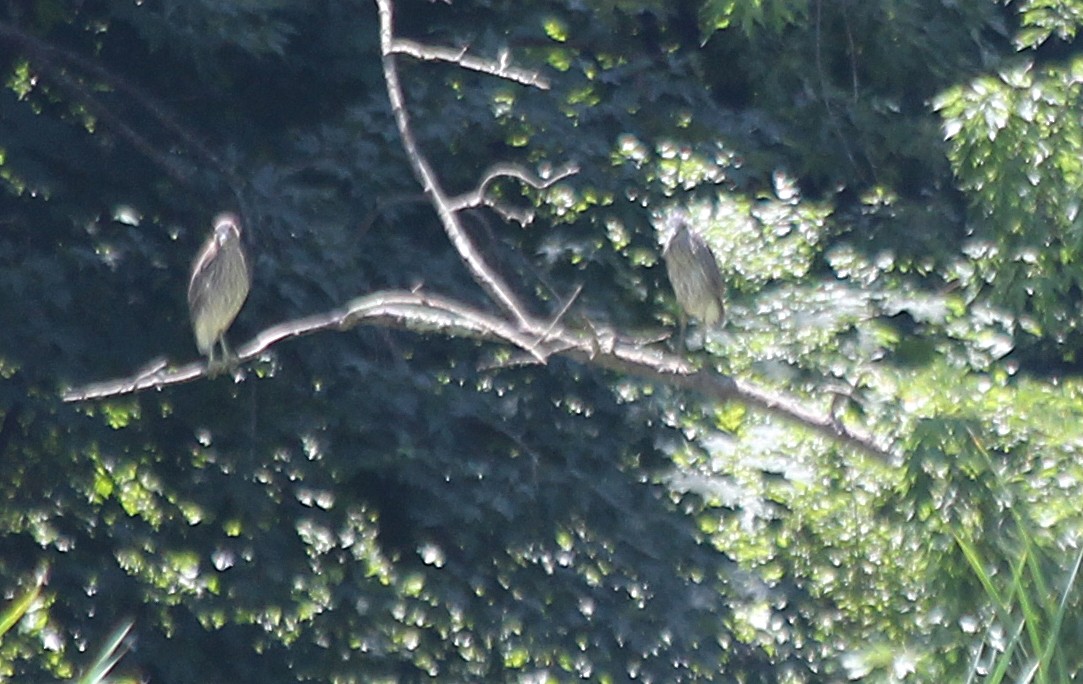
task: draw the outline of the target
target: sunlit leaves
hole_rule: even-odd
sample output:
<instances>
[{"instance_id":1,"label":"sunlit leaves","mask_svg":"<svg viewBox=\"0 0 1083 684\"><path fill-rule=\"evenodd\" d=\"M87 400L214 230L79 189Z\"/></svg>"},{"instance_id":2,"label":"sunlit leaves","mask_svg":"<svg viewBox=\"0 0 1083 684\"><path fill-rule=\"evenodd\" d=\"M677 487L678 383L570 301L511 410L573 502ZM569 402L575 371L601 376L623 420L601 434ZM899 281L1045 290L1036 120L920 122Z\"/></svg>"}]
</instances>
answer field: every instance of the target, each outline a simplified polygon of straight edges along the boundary
<instances>
[{"instance_id":1,"label":"sunlit leaves","mask_svg":"<svg viewBox=\"0 0 1083 684\"><path fill-rule=\"evenodd\" d=\"M1072 320L1078 309L1070 305L1069 293L1083 282L1077 272L1075 255L1083 245L1083 218L1079 214L1078 188L1083 180L1083 130L1078 117L1070 114L1083 100L1075 65L1037 70L1023 68L993 77L984 77L944 93L936 103L944 120L954 169L983 218L975 224L975 238L993 243L995 251L986 250L989 259L974 261L1000 302L1014 312L1034 315L1039 326L1063 334L1075 328Z\"/></svg>"},{"instance_id":2,"label":"sunlit leaves","mask_svg":"<svg viewBox=\"0 0 1083 684\"><path fill-rule=\"evenodd\" d=\"M32 76L29 63L25 61L20 61L11 72L8 78L7 87L14 91L20 99L25 98L33 89L36 85L36 79Z\"/></svg>"},{"instance_id":3,"label":"sunlit leaves","mask_svg":"<svg viewBox=\"0 0 1083 684\"><path fill-rule=\"evenodd\" d=\"M551 17L544 22L544 30L546 35L553 40L557 42L566 42L568 38L568 27L561 21L555 17Z\"/></svg>"},{"instance_id":4,"label":"sunlit leaves","mask_svg":"<svg viewBox=\"0 0 1083 684\"><path fill-rule=\"evenodd\" d=\"M350 3L218 2L131 3L84 3L37 35L137 86L152 108L114 88L92 92L147 143L140 149L81 99L39 87L27 60L11 61L2 169L11 191L3 225L4 365L0 451L8 470L1 562L6 589L17 596L39 554L52 560L50 597L61 609L8 638L52 675L74 672L64 657L35 649L99 644L124 613L140 613L138 658L154 681L231 680L395 681L417 679L817 681L859 676L956 682L989 611L1025 530L1048 568L1078 541L1082 394L1070 359L1078 310L1079 62L1020 68L1004 34L1004 17L1022 8L1025 44L1072 34L1072 3L893 3L709 2L695 8L658 0L555 3L400 3L397 26L405 37L502 56L546 74L554 88L543 93L447 65L399 59L416 136L450 193L475 187L482 169L509 160L540 172L574 160L581 172L540 193L500 180L487 198L538 212L520 226L485 208L463 214L471 240L534 312L589 335L600 323L673 352L673 304L659 262L658 218L672 207L687 208L720 259L731 322L721 330L691 330L690 362L778 392L837 429L836 439L789 425L739 401L707 404L694 394L559 358L523 365L515 348L374 327L284 341L242 381L201 381L151 394L73 412L54 398L62 384L141 368L148 359L192 357L182 288L207 216L235 201L251 214L254 294L236 327L239 339L277 321L325 310L382 288L412 287L485 305L406 164L379 73L372 8ZM881 464L845 448L846 429L867 431L892 457ZM143 156L194 160L199 173L180 183ZM139 229L113 219L117 205L139 207ZM175 111L181 132L156 118L155 106ZM940 89L939 120L926 104Z\"/></svg>"},{"instance_id":5,"label":"sunlit leaves","mask_svg":"<svg viewBox=\"0 0 1083 684\"><path fill-rule=\"evenodd\" d=\"M103 406L102 411L108 424L115 429L121 429L128 426L132 420L138 419L140 412L140 408L137 402L133 401L119 401L109 403Z\"/></svg>"},{"instance_id":6,"label":"sunlit leaves","mask_svg":"<svg viewBox=\"0 0 1083 684\"><path fill-rule=\"evenodd\" d=\"M1015 39L1020 48L1031 48L1039 46L1051 37L1069 41L1075 37L1083 20L1083 6L1076 0L1027 0L1020 3L1019 11L1022 27Z\"/></svg>"},{"instance_id":7,"label":"sunlit leaves","mask_svg":"<svg viewBox=\"0 0 1083 684\"><path fill-rule=\"evenodd\" d=\"M739 28L747 33L752 33L755 29L762 28L777 32L789 25L798 22L806 16L809 10L807 0L750 0L746 2L739 0L710 0L704 2L700 10L700 18L704 36L709 37L713 31L726 29L732 26Z\"/></svg>"}]
</instances>

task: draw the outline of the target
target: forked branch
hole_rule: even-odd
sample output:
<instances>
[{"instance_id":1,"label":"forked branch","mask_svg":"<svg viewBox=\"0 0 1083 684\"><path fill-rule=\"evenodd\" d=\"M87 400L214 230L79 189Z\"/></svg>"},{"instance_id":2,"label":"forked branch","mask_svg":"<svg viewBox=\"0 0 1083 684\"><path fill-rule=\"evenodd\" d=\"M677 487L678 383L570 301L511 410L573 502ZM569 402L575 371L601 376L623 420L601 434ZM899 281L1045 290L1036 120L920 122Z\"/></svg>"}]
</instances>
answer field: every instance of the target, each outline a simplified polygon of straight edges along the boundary
<instances>
[{"instance_id":1,"label":"forked branch","mask_svg":"<svg viewBox=\"0 0 1083 684\"><path fill-rule=\"evenodd\" d=\"M494 204L486 197L486 192L489 186L499 178L514 178L531 187L539 190L548 188L561 180L578 173L578 167L573 164L568 165L543 178L518 165L507 163L493 165L487 170L478 186L472 191L449 199L449 207L454 211Z\"/></svg>"},{"instance_id":2,"label":"forked branch","mask_svg":"<svg viewBox=\"0 0 1083 684\"><path fill-rule=\"evenodd\" d=\"M405 104L405 99L394 58L393 13L391 0L376 0L380 19L380 39L383 69L389 98L402 143L414 172L424 191L430 199L451 242L475 279L495 302L508 313L526 330L534 324L528 311L509 286L486 261L470 239L430 163L422 152L413 134Z\"/></svg>"}]
</instances>

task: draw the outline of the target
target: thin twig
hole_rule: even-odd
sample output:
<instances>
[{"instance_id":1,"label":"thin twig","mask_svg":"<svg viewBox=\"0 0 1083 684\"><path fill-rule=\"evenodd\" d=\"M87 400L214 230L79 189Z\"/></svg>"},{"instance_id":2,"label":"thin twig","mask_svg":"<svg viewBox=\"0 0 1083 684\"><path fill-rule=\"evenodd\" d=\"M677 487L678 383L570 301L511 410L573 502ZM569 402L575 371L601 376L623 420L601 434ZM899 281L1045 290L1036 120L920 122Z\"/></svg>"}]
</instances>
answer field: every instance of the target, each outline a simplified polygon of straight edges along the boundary
<instances>
[{"instance_id":1,"label":"thin twig","mask_svg":"<svg viewBox=\"0 0 1083 684\"><path fill-rule=\"evenodd\" d=\"M46 78L63 90L74 100L79 101L90 113L123 138L137 150L157 165L177 183L187 186L191 184L190 173L180 167L171 159L158 149L94 96L87 87L71 76L63 68L44 57L39 57L37 63L46 69L47 74Z\"/></svg>"},{"instance_id":2,"label":"thin twig","mask_svg":"<svg viewBox=\"0 0 1083 684\"><path fill-rule=\"evenodd\" d=\"M425 61L443 61L456 64L464 68L480 72L543 90L551 88L549 80L537 72L510 65L510 55L504 50L496 61L466 55L467 49L455 50L446 47L426 45L412 40L401 38L394 38L390 45L390 52L412 56Z\"/></svg>"},{"instance_id":3,"label":"thin twig","mask_svg":"<svg viewBox=\"0 0 1083 684\"><path fill-rule=\"evenodd\" d=\"M824 107L833 130L845 154L854 168L858 168L856 159L850 147L848 139L844 134L839 123L839 119L832 105L831 95L822 57L822 41L821 28L822 0L817 0L815 7L815 64L820 86Z\"/></svg>"},{"instance_id":4,"label":"thin twig","mask_svg":"<svg viewBox=\"0 0 1083 684\"><path fill-rule=\"evenodd\" d=\"M474 190L449 199L449 206L454 211L492 204L485 196L488 186L498 178L506 177L515 178L535 189L545 189L566 178L579 172L578 165L571 164L558 170L547 178L543 178L518 165L507 163L501 163L490 167L486 172L482 180Z\"/></svg>"},{"instance_id":5,"label":"thin twig","mask_svg":"<svg viewBox=\"0 0 1083 684\"><path fill-rule=\"evenodd\" d=\"M543 344L549 340L551 335L556 329L572 305L577 299L581 293L583 288L581 283L553 318L553 320L543 333L535 345Z\"/></svg>"}]
</instances>

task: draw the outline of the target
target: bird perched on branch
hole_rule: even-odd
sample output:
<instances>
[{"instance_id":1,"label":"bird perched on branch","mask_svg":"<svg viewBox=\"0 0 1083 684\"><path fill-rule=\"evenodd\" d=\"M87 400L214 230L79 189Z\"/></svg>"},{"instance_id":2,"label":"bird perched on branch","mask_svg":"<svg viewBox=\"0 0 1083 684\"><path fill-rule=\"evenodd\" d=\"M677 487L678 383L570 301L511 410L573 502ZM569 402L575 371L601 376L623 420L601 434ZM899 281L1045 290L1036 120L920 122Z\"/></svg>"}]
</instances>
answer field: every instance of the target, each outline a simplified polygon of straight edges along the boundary
<instances>
[{"instance_id":1,"label":"bird perched on branch","mask_svg":"<svg viewBox=\"0 0 1083 684\"><path fill-rule=\"evenodd\" d=\"M215 220L214 232L201 248L193 264L188 293L190 316L199 353L208 355L208 373L213 376L231 364L232 360L225 338L225 333L239 312L248 294L250 286L250 273L248 263L241 240L241 229L238 217L229 213L219 215ZM221 346L222 358L216 360L215 347Z\"/></svg>"},{"instance_id":2,"label":"bird perched on branch","mask_svg":"<svg viewBox=\"0 0 1083 684\"><path fill-rule=\"evenodd\" d=\"M722 326L725 321L724 295L725 289L716 258L705 240L691 228L687 216L682 213L675 213L667 222L672 232L663 251L667 274L681 309L679 347L683 349L687 318L691 316L707 326Z\"/></svg>"}]
</instances>

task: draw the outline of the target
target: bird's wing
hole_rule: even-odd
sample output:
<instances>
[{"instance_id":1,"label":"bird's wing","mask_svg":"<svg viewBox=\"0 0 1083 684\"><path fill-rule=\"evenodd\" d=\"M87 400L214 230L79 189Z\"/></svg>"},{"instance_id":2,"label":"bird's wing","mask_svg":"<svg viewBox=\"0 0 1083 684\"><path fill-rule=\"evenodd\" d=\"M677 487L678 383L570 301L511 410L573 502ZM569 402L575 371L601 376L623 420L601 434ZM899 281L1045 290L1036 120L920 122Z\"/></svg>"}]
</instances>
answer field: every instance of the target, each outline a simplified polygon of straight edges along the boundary
<instances>
[{"instance_id":1,"label":"bird's wing","mask_svg":"<svg viewBox=\"0 0 1083 684\"><path fill-rule=\"evenodd\" d=\"M213 261L218 251L217 245L209 241L201 251L193 265L188 291L188 300L190 311L194 312L202 308L210 291L210 278L203 277Z\"/></svg>"},{"instance_id":2,"label":"bird's wing","mask_svg":"<svg viewBox=\"0 0 1083 684\"><path fill-rule=\"evenodd\" d=\"M691 241L693 251L697 253L696 263L702 264L704 273L710 282L711 290L722 295L725 291L725 287L716 256L705 239L701 236L693 232ZM701 255L708 257L706 258L697 258Z\"/></svg>"}]
</instances>

